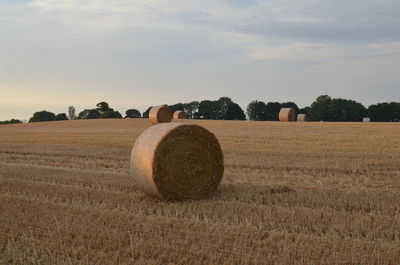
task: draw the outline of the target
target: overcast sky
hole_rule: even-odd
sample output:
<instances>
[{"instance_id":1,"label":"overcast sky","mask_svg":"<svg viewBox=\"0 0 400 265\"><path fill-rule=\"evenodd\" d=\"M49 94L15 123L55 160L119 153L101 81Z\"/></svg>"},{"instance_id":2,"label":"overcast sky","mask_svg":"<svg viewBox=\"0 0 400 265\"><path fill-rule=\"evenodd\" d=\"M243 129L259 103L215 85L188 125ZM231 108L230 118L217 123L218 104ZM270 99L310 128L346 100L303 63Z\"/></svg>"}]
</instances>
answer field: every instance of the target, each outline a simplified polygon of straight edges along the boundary
<instances>
[{"instance_id":1,"label":"overcast sky","mask_svg":"<svg viewBox=\"0 0 400 265\"><path fill-rule=\"evenodd\" d=\"M229 96L244 109L251 100L274 101L294 101L301 107L311 104L316 97L322 94L355 99L367 106L372 103L387 101L400 101L400 0L392 0L168 0L0 0L0 120L13 118L28 119L34 111L45 109L56 113L65 112L69 105L74 105L78 112L84 108L93 108L96 103L103 100L122 113L129 108L136 108L142 111L149 105L168 104Z\"/></svg>"}]
</instances>

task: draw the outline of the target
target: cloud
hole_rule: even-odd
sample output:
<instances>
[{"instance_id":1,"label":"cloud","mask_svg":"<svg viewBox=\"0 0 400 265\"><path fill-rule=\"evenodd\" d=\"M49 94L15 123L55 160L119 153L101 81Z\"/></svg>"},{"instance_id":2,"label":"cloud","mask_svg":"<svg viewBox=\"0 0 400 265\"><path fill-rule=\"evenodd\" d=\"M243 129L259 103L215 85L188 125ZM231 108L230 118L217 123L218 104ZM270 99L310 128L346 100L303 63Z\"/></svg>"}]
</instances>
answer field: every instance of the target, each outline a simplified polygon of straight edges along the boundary
<instances>
[{"instance_id":1,"label":"cloud","mask_svg":"<svg viewBox=\"0 0 400 265\"><path fill-rule=\"evenodd\" d=\"M270 39L282 39L303 42L362 42L393 41L400 40L400 2L393 0L355 0L351 1L339 0L276 0L266 1L244 0L219 0L187 1L139 0L135 1L123 0L108 1L104 0L33 0L12 3L8 1L3 6L11 6L18 7L19 14L31 14L20 19L40 20L49 22L101 31L118 30L135 27L142 28L160 28L182 30L186 29L206 31L238 32L257 35ZM6 17L16 20L15 15Z\"/></svg>"},{"instance_id":2,"label":"cloud","mask_svg":"<svg viewBox=\"0 0 400 265\"><path fill-rule=\"evenodd\" d=\"M299 43L277 46L263 46L254 48L248 55L253 59L262 61L265 60L275 60L288 61L321 62L329 60L345 60L378 57L391 56L396 54L400 54L400 42L383 42L368 44L354 44L345 46L337 44L317 43L299 42Z\"/></svg>"},{"instance_id":3,"label":"cloud","mask_svg":"<svg viewBox=\"0 0 400 265\"><path fill-rule=\"evenodd\" d=\"M44 103L42 95L48 95L46 100L68 105L77 100L74 95L80 95L78 105L92 104L93 94L100 100L105 99L125 104L146 105L199 99L230 95L243 104L253 99L297 100L291 96L299 89L303 89L300 103L307 104L320 93L331 93L335 96L352 93L358 95L367 88L371 91L361 97L372 99L384 94L399 98L397 67L400 47L400 2L396 0L207 0L200 1L162 0L18 0L0 0L0 92L4 95L2 105L7 101L22 102L31 101ZM320 90L327 83L332 86L332 90ZM371 88L379 82L380 92L376 92Z\"/></svg>"}]
</instances>

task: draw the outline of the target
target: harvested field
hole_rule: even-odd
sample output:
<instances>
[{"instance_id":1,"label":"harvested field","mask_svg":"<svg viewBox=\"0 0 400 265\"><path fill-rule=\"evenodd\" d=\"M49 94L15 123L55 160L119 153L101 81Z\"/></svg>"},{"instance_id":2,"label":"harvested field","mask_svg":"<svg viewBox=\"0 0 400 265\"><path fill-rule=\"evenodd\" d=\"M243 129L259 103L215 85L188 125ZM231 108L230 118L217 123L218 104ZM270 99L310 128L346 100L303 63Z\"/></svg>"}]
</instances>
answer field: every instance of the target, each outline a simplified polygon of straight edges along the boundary
<instances>
[{"instance_id":1,"label":"harvested field","mask_svg":"<svg viewBox=\"0 0 400 265\"><path fill-rule=\"evenodd\" d=\"M202 125L218 137L225 156L225 173L217 194L208 200L170 203L158 200L134 189L129 174L130 153L135 140L150 124L147 119L129 120L93 120L57 122L0 126L0 264L271 264L400 264L400 123L290 123L268 122L186 121Z\"/></svg>"}]
</instances>

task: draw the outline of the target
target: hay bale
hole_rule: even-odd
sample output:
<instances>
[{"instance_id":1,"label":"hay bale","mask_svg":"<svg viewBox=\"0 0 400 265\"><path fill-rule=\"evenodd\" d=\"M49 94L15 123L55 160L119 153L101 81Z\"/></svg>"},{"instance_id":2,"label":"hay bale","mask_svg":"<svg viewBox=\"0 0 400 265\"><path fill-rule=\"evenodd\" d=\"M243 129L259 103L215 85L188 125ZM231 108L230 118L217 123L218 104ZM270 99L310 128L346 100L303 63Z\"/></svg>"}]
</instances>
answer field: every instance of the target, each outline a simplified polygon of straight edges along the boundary
<instances>
[{"instance_id":1,"label":"hay bale","mask_svg":"<svg viewBox=\"0 0 400 265\"><path fill-rule=\"evenodd\" d=\"M370 118L369 117L365 117L364 119L363 117L363 122L370 122Z\"/></svg>"},{"instance_id":2,"label":"hay bale","mask_svg":"<svg viewBox=\"0 0 400 265\"><path fill-rule=\"evenodd\" d=\"M297 122L304 122L308 121L307 115L305 114L298 114L297 117Z\"/></svg>"},{"instance_id":3,"label":"hay bale","mask_svg":"<svg viewBox=\"0 0 400 265\"><path fill-rule=\"evenodd\" d=\"M284 122L291 122L296 120L296 114L294 110L295 109L289 108L283 108L280 110L279 117L279 121Z\"/></svg>"},{"instance_id":4,"label":"hay bale","mask_svg":"<svg viewBox=\"0 0 400 265\"><path fill-rule=\"evenodd\" d=\"M173 119L187 119L189 118L187 113L183 111L175 111L173 115Z\"/></svg>"},{"instance_id":5,"label":"hay bale","mask_svg":"<svg viewBox=\"0 0 400 265\"><path fill-rule=\"evenodd\" d=\"M141 134L136 141L132 149L130 165L134 183L136 187L152 196L162 199L171 200L179 200L207 198L215 192L221 180L224 170L223 155L218 141L214 135L203 127L191 124L173 123L164 123L150 127Z\"/></svg>"},{"instance_id":6,"label":"hay bale","mask_svg":"<svg viewBox=\"0 0 400 265\"><path fill-rule=\"evenodd\" d=\"M171 122L172 118L172 111L166 106L153 106L149 113L149 118L152 124L164 123Z\"/></svg>"}]
</instances>

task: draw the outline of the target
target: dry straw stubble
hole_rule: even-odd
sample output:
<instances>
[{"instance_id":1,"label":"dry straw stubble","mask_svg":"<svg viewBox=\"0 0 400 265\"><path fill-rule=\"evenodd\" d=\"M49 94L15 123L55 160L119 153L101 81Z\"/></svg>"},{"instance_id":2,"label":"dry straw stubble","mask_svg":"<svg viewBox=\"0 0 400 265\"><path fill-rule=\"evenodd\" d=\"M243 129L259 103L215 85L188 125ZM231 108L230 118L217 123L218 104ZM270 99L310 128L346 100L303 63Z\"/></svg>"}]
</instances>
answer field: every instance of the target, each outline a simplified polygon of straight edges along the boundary
<instances>
[{"instance_id":1,"label":"dry straw stubble","mask_svg":"<svg viewBox=\"0 0 400 265\"><path fill-rule=\"evenodd\" d=\"M187 119L189 118L187 113L183 111L175 111L173 115L173 119Z\"/></svg>"},{"instance_id":2,"label":"dry straw stubble","mask_svg":"<svg viewBox=\"0 0 400 265\"><path fill-rule=\"evenodd\" d=\"M222 178L224 170L223 156L221 148L217 139L213 134L201 126L178 123L163 123L149 128L140 135L136 141L132 150L130 166L135 186L150 195L161 199L172 200L177 200L198 199L207 198L213 194L217 188Z\"/></svg>"},{"instance_id":3,"label":"dry straw stubble","mask_svg":"<svg viewBox=\"0 0 400 265\"><path fill-rule=\"evenodd\" d=\"M152 124L165 123L171 122L172 118L172 111L166 106L156 106L152 107L149 113L149 118Z\"/></svg>"},{"instance_id":4,"label":"dry straw stubble","mask_svg":"<svg viewBox=\"0 0 400 265\"><path fill-rule=\"evenodd\" d=\"M284 122L291 122L296 120L296 114L294 110L295 109L289 108L283 108L280 110L279 117L279 121Z\"/></svg>"}]
</instances>

